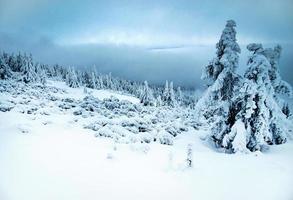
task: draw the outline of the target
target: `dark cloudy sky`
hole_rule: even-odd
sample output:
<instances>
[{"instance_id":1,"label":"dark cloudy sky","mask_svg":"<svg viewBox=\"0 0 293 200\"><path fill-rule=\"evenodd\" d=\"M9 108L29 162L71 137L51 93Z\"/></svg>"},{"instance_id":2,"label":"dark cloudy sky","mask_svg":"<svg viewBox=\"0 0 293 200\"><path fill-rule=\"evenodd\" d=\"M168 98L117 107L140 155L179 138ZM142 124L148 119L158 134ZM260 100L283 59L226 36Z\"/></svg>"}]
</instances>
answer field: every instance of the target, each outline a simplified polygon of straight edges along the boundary
<instances>
[{"instance_id":1,"label":"dark cloudy sky","mask_svg":"<svg viewBox=\"0 0 293 200\"><path fill-rule=\"evenodd\" d=\"M104 1L94 0L0 0L0 50L13 51L22 51L31 52L37 60L50 64L57 63L82 67L96 65L101 72L111 72L115 75L138 80L148 80L154 83L163 83L165 79L172 80L177 84L196 87L201 85L200 76L202 68L215 55L215 44L219 38L224 27L227 19L234 19L237 23L237 38L242 48L240 72L245 70L245 64L248 55L245 46L251 42L260 42L269 47L277 43L283 45L283 54L281 60L281 72L284 78L292 84L293 80L292 66L293 62L293 0L209 0L192 0L188 1L182 0L138 0L134 1L118 0L108 0Z\"/></svg>"}]
</instances>

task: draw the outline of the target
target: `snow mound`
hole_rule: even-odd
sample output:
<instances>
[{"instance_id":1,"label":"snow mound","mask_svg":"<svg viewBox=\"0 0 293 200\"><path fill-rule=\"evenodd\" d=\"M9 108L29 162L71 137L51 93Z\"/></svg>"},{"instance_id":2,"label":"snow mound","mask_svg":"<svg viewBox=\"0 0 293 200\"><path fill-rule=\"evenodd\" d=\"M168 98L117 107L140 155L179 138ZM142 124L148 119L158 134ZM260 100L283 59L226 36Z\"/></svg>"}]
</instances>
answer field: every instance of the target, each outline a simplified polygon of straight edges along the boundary
<instances>
[{"instance_id":1,"label":"snow mound","mask_svg":"<svg viewBox=\"0 0 293 200\"><path fill-rule=\"evenodd\" d=\"M85 93L83 88L73 88L69 87L64 83L66 82L56 81L48 81L48 85L65 91L67 92L64 94L58 94L57 96L64 98L65 97L69 97L73 98L77 100L80 100L84 98L88 95L92 95L94 97L100 99L98 100L103 100L107 98L111 98L112 96L120 100L125 100L130 102L136 104L140 102L138 98L129 95L121 94L117 93L116 91L104 90L99 90L87 88L87 93Z\"/></svg>"}]
</instances>

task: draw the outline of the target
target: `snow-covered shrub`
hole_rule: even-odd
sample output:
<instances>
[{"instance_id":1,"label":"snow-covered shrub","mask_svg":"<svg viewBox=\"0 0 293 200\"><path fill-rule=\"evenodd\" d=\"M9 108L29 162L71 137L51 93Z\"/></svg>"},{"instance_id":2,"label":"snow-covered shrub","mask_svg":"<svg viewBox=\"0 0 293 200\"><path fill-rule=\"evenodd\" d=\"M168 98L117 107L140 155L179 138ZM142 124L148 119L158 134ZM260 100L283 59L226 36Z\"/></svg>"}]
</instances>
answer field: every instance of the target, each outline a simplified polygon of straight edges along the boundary
<instances>
[{"instance_id":1,"label":"snow-covered shrub","mask_svg":"<svg viewBox=\"0 0 293 200\"><path fill-rule=\"evenodd\" d=\"M154 136L149 132L142 132L138 134L138 138L139 137L141 142L148 143L152 142L154 140Z\"/></svg>"},{"instance_id":2,"label":"snow-covered shrub","mask_svg":"<svg viewBox=\"0 0 293 200\"><path fill-rule=\"evenodd\" d=\"M5 112L9 111L14 108L15 105L9 102L0 102L0 110L1 112Z\"/></svg>"},{"instance_id":3,"label":"snow-covered shrub","mask_svg":"<svg viewBox=\"0 0 293 200\"><path fill-rule=\"evenodd\" d=\"M38 109L39 108L33 107L32 107L27 110L27 114L31 114L35 113Z\"/></svg>"},{"instance_id":4,"label":"snow-covered shrub","mask_svg":"<svg viewBox=\"0 0 293 200\"><path fill-rule=\"evenodd\" d=\"M123 127L119 125L111 125L110 129L118 136L125 137L129 137L127 136L132 135L132 132L131 132Z\"/></svg>"},{"instance_id":5,"label":"snow-covered shrub","mask_svg":"<svg viewBox=\"0 0 293 200\"><path fill-rule=\"evenodd\" d=\"M115 110L113 109L118 108L120 107L119 103L119 99L113 96L109 97L111 98L107 98L103 100L103 104L105 107L106 108L109 110Z\"/></svg>"},{"instance_id":6,"label":"snow-covered shrub","mask_svg":"<svg viewBox=\"0 0 293 200\"><path fill-rule=\"evenodd\" d=\"M175 137L176 136L181 133L181 131L177 129L173 126L168 126L164 129L173 136Z\"/></svg>"},{"instance_id":7,"label":"snow-covered shrub","mask_svg":"<svg viewBox=\"0 0 293 200\"><path fill-rule=\"evenodd\" d=\"M151 123L150 123L147 121L143 120L139 120L138 123L138 131L141 132L148 132L152 130L151 127Z\"/></svg>"},{"instance_id":8,"label":"snow-covered shrub","mask_svg":"<svg viewBox=\"0 0 293 200\"><path fill-rule=\"evenodd\" d=\"M62 99L62 101L59 105L60 108L63 109L67 110L73 108L74 108L78 105L78 101L74 100L76 99L70 98L64 98L66 99Z\"/></svg>"},{"instance_id":9,"label":"snow-covered shrub","mask_svg":"<svg viewBox=\"0 0 293 200\"><path fill-rule=\"evenodd\" d=\"M82 114L82 110L78 109L79 110L76 110L72 113L75 115L81 115Z\"/></svg>"},{"instance_id":10,"label":"snow-covered shrub","mask_svg":"<svg viewBox=\"0 0 293 200\"><path fill-rule=\"evenodd\" d=\"M125 120L121 121L121 126L133 133L136 134L139 132L138 126L138 122L136 120L132 120L128 119L130 120Z\"/></svg>"},{"instance_id":11,"label":"snow-covered shrub","mask_svg":"<svg viewBox=\"0 0 293 200\"><path fill-rule=\"evenodd\" d=\"M162 130L158 132L157 138L158 138L160 143L162 144L169 145L173 145L173 139L172 135L171 135L167 132L164 130Z\"/></svg>"},{"instance_id":12,"label":"snow-covered shrub","mask_svg":"<svg viewBox=\"0 0 293 200\"><path fill-rule=\"evenodd\" d=\"M101 107L101 100L98 99L90 95L88 96L86 96L83 100L79 105L79 106L87 111L92 111L90 112L98 111Z\"/></svg>"},{"instance_id":13,"label":"snow-covered shrub","mask_svg":"<svg viewBox=\"0 0 293 200\"><path fill-rule=\"evenodd\" d=\"M109 125L106 125L97 130L96 135L95 133L96 137L98 136L109 137L114 138L116 136L112 130L111 130Z\"/></svg>"},{"instance_id":14,"label":"snow-covered shrub","mask_svg":"<svg viewBox=\"0 0 293 200\"><path fill-rule=\"evenodd\" d=\"M92 131L97 131L103 127L110 123L110 121L105 119L100 118L100 119L95 121L95 122L88 124L90 125L85 125L84 128L94 130Z\"/></svg>"}]
</instances>

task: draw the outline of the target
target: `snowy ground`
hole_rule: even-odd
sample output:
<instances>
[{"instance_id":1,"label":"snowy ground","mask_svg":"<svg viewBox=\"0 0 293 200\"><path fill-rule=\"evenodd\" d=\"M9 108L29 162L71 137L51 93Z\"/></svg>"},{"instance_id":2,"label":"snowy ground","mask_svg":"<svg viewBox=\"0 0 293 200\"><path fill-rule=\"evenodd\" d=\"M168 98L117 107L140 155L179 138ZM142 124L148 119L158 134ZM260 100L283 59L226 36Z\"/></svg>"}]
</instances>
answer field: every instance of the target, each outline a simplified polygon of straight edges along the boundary
<instances>
[{"instance_id":1,"label":"snowy ground","mask_svg":"<svg viewBox=\"0 0 293 200\"><path fill-rule=\"evenodd\" d=\"M226 200L243 199L288 200L293 199L293 142L273 147L265 153L235 154L217 153L198 138L205 133L202 131L190 130L175 137L173 146L163 145L157 142L147 143L132 143L128 144L116 143L111 138L95 137L94 131L79 126L73 121L77 118L70 112L61 112L53 107L52 103L48 102L48 108L42 111L50 113L44 115L38 114L34 115L22 113L17 106L8 112L0 112L0 200L60 200L121 199L202 199L221 199ZM92 92L96 98L106 98L113 95L121 99L126 99L134 103L139 103L136 98L102 90ZM67 95L71 98L83 98L83 89L73 89L69 92L67 86L58 85L67 92L61 95ZM188 143L193 145L193 168L186 168L186 158ZM3 93L0 100L3 101L10 97ZM38 113L42 113L41 109Z\"/></svg>"},{"instance_id":2,"label":"snowy ground","mask_svg":"<svg viewBox=\"0 0 293 200\"><path fill-rule=\"evenodd\" d=\"M85 96L84 92L84 88L71 88L67 86L66 86L65 82L49 81L48 82L48 86L56 87L60 89L62 89L66 91L66 94L63 94L57 93L56 96L61 98L73 98L79 100L81 100ZM134 104L139 103L139 99L136 98L131 96L123 95L119 94L116 92L105 90L96 90L88 88L87 87L87 92L94 96L94 97L99 99L102 100L106 98L110 98L112 95L120 100L125 100L129 101Z\"/></svg>"}]
</instances>

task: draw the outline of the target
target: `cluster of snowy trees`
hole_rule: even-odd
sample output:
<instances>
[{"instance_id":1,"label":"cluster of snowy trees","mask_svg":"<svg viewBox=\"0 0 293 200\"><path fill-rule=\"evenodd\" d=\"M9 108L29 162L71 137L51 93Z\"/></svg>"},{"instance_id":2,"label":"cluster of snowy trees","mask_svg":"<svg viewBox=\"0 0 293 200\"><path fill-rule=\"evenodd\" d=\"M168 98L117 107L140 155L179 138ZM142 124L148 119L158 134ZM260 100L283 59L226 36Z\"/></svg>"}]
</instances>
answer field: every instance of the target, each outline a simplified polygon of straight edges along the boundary
<instances>
[{"instance_id":1,"label":"cluster of snowy trees","mask_svg":"<svg viewBox=\"0 0 293 200\"><path fill-rule=\"evenodd\" d=\"M102 74L97 72L95 68L81 71L70 67L65 67L58 65L50 66L34 62L31 55L21 54L16 55L4 53L0 54L0 79L13 79L27 83L37 83L46 84L46 78L62 81L65 81L68 86L75 88L80 87L96 89L109 89L117 91L121 91L138 97L143 105L148 106L166 106L170 107L187 106L195 109L195 112L201 122L207 124L211 129L209 138L219 147L225 149L229 152L246 151L253 151L265 149L267 145L280 144L286 142L290 129L288 123L292 123L290 107L283 98L288 97L292 97L292 89L290 85L281 78L279 71L279 61L282 49L280 45L277 45L273 48L265 48L260 44L255 43L247 45L247 49L251 52L244 75L237 74L237 69L239 66L239 55L241 51L236 39L235 21L229 19L223 31L219 41L216 45L216 57L205 67L202 78L207 82L208 88L197 103L195 95L182 92L180 87L173 89L173 82L166 81L165 87L161 86L150 86L147 81L143 83L132 81L114 77L110 74Z\"/></svg>"},{"instance_id":2,"label":"cluster of snowy trees","mask_svg":"<svg viewBox=\"0 0 293 200\"><path fill-rule=\"evenodd\" d=\"M176 93L174 90L173 86L173 82L170 82L170 85L168 81L167 80L163 92L162 90L158 90L154 92L153 89L149 88L148 85L147 81L145 81L144 84L143 90L141 90L141 96L140 94L141 103L145 104L143 105L148 105L167 106L174 107L182 105L183 101L182 97L182 93L180 87L177 88ZM156 94L156 98L154 97L154 93Z\"/></svg>"},{"instance_id":3,"label":"cluster of snowy trees","mask_svg":"<svg viewBox=\"0 0 293 200\"><path fill-rule=\"evenodd\" d=\"M0 79L14 79L28 83L37 83L46 84L46 79L49 79L61 81L65 81L68 86L74 88L82 87L96 89L107 89L124 92L138 97L145 106L169 106L173 107L178 106L189 106L193 107L196 101L196 97L192 94L188 93L184 94L185 98L183 98L183 94L179 86L176 91L173 88L173 83L166 81L165 88L161 86L150 86L146 81L143 83L127 80L112 76L111 74L104 74L98 73L95 67L81 71L71 67L64 67L56 64L52 66L41 64L33 60L32 55L18 53L17 55L5 53L1 53L0 56Z\"/></svg>"},{"instance_id":4,"label":"cluster of snowy trees","mask_svg":"<svg viewBox=\"0 0 293 200\"><path fill-rule=\"evenodd\" d=\"M16 55L12 54L2 53L0 56L0 79L5 79L14 78L20 81L22 81L26 83L35 82L39 82L43 84L47 83L46 82L46 71L45 66L39 63L35 63L33 60L32 55L20 54Z\"/></svg>"},{"instance_id":5,"label":"cluster of snowy trees","mask_svg":"<svg viewBox=\"0 0 293 200\"><path fill-rule=\"evenodd\" d=\"M226 149L228 152L264 150L268 145L279 144L286 142L291 113L288 104L283 100L284 95L292 97L292 89L290 85L282 79L278 70L281 51L281 46L278 45L273 48L265 48L260 44L250 44L246 47L251 53L247 63L247 68L244 77L235 72L239 64L239 55L241 51L236 39L235 21L229 20L216 46L217 50L215 58L205 67L202 78L207 81L208 88L196 106L196 112L200 119L203 119L211 128L210 138L217 146Z\"/></svg>"}]
</instances>

